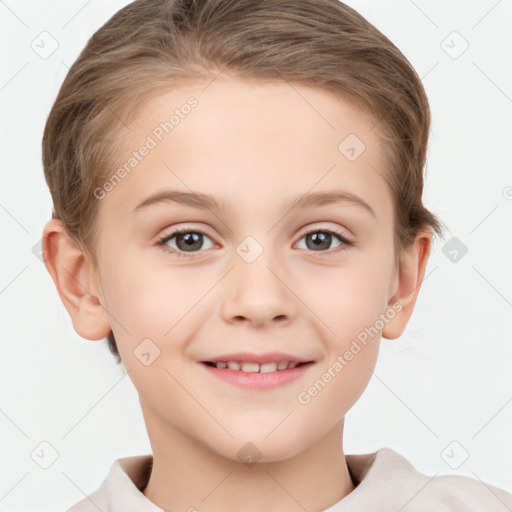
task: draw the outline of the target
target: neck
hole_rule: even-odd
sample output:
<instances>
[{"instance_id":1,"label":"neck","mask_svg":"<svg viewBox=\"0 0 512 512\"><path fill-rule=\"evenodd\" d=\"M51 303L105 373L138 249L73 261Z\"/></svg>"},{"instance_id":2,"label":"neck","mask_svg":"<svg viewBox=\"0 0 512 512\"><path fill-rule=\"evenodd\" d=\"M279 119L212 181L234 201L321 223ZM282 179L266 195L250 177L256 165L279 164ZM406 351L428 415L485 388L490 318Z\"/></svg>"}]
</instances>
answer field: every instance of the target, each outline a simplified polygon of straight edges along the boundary
<instances>
[{"instance_id":1,"label":"neck","mask_svg":"<svg viewBox=\"0 0 512 512\"><path fill-rule=\"evenodd\" d=\"M346 462L342 446L344 421L342 419L327 435L310 447L289 459L271 462L260 462L250 465L224 457L169 425L163 425L153 421L146 422L154 455L151 475L143 494L150 500L165 511L192 511L211 512L221 510L228 512L295 511L300 509L312 511L325 510L353 491L354 487Z\"/></svg>"}]
</instances>

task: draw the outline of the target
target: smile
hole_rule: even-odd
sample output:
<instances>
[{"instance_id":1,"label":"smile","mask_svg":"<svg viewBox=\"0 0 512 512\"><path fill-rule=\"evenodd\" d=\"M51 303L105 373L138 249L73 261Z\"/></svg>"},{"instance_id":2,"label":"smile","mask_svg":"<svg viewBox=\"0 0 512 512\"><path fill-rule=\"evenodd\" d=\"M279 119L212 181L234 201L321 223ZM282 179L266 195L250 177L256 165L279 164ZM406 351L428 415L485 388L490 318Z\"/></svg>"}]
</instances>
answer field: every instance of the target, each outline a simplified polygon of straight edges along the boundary
<instances>
[{"instance_id":1,"label":"smile","mask_svg":"<svg viewBox=\"0 0 512 512\"><path fill-rule=\"evenodd\" d=\"M308 369L314 365L313 361L308 362L286 361L262 363L230 361L223 361L213 362L203 361L199 366L205 369L207 373L216 379L243 389L258 390L268 390L280 387L300 378Z\"/></svg>"},{"instance_id":2,"label":"smile","mask_svg":"<svg viewBox=\"0 0 512 512\"><path fill-rule=\"evenodd\" d=\"M247 362L231 361L225 361L211 362L207 361L205 364L219 368L237 371L237 370L250 373L269 373L293 368L308 363L304 363L295 361L284 361L264 363Z\"/></svg>"}]
</instances>

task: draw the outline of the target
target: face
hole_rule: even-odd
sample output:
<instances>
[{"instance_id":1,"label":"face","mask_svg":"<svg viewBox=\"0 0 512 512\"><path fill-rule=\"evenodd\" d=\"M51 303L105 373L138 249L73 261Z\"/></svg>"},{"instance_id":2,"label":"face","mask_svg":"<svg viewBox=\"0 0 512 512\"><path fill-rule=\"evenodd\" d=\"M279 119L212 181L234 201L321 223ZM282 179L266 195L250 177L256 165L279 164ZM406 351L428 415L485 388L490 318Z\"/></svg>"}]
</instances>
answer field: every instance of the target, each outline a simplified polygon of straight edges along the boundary
<instances>
[{"instance_id":1,"label":"face","mask_svg":"<svg viewBox=\"0 0 512 512\"><path fill-rule=\"evenodd\" d=\"M383 163L373 120L365 117L349 103L322 90L281 82L257 83L221 76L210 84L184 85L149 101L129 131L123 164L138 150L136 164L114 185L106 185L99 194L97 293L109 319L124 364L140 396L146 423L158 433L179 432L218 454L237 461L240 448L250 441L258 448L263 461L287 459L312 445L334 428L366 388L377 359L381 331L390 309L390 299L396 290L393 241L393 212L391 192L382 177ZM260 355L277 351L309 363L287 372L295 378L264 388L262 374L244 385L220 377L230 370L213 369L203 362L242 352ZM140 205L153 195L167 191L176 198ZM178 194L207 194L216 200L205 203ZM302 201L292 207L292 200L315 193L317 201ZM172 128L163 124L177 108Z\"/></svg>"}]
</instances>

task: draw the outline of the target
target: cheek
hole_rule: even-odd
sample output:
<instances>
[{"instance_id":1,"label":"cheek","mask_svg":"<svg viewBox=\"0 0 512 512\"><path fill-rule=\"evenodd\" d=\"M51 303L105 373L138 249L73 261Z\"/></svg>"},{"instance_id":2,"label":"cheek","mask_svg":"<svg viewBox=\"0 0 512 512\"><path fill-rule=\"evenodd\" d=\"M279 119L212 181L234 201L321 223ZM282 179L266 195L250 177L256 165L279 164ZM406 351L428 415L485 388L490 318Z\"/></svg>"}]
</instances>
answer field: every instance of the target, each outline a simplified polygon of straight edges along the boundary
<instances>
[{"instance_id":1,"label":"cheek","mask_svg":"<svg viewBox=\"0 0 512 512\"><path fill-rule=\"evenodd\" d=\"M314 303L314 307L310 306L321 319L317 324L324 334L327 356L312 380L307 384L313 387L304 390L306 403L310 401L315 412L312 416L318 415L333 424L349 410L359 398L367 386L378 358L381 331L378 317L384 311L382 299L385 280L377 281L375 276L358 269L345 269L346 272L333 273L328 280L316 284L323 285L323 293L316 292L309 305Z\"/></svg>"},{"instance_id":2,"label":"cheek","mask_svg":"<svg viewBox=\"0 0 512 512\"><path fill-rule=\"evenodd\" d=\"M162 266L149 265L140 255L127 253L115 260L115 266L111 263L106 272L107 307L115 318L122 322L128 332L139 335L147 335L151 332L158 332L159 337L173 325L173 320L184 306L190 286L185 286L179 280L180 276Z\"/></svg>"},{"instance_id":3,"label":"cheek","mask_svg":"<svg viewBox=\"0 0 512 512\"><path fill-rule=\"evenodd\" d=\"M125 365L132 366L133 351L147 338L153 341L158 348L161 344L165 334L177 321L176 317L179 313L176 303L176 297L172 290L171 282L167 283L157 271L143 264L136 263L125 254L124 257L112 258L109 265L105 267L103 280L104 288L105 308L109 315L111 325L117 344Z\"/></svg>"},{"instance_id":4,"label":"cheek","mask_svg":"<svg viewBox=\"0 0 512 512\"><path fill-rule=\"evenodd\" d=\"M314 272L309 272L307 280L302 283L297 294L304 297L304 301L318 318L322 321L330 336L335 336L336 343L345 342L358 335L361 330L374 324L386 307L389 284L391 275L390 265L377 258L366 257L364 262L362 258L355 264L350 263L344 266L319 269Z\"/></svg>"},{"instance_id":5,"label":"cheek","mask_svg":"<svg viewBox=\"0 0 512 512\"><path fill-rule=\"evenodd\" d=\"M151 371L163 373L165 379L169 380L169 375L165 373L164 367L173 372L182 364L183 353L198 325L197 317L204 314L205 309L215 307L207 300L202 300L211 284L198 285L194 280L194 275L164 266L155 266L143 265L139 268L133 265L126 265L122 273L116 275L112 273L109 282L110 297L107 308L111 316L111 323L121 356L126 369L131 369L143 379L148 371L141 360L142 354L150 353L146 358L154 359L150 366ZM132 374L135 381L139 377Z\"/></svg>"}]
</instances>

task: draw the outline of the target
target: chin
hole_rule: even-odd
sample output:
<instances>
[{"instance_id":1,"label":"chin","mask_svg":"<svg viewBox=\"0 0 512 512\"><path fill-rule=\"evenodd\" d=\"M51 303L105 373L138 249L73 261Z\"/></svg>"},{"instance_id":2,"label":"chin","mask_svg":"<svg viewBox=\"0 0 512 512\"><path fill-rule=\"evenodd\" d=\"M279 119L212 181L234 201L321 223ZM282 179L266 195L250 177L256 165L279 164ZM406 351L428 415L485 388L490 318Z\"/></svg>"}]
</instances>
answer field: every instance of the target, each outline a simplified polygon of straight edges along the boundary
<instances>
[{"instance_id":1,"label":"chin","mask_svg":"<svg viewBox=\"0 0 512 512\"><path fill-rule=\"evenodd\" d=\"M250 467L257 463L268 463L285 461L299 454L304 448L306 441L302 438L298 438L290 433L288 429L283 429L279 432L279 427L269 435L272 429L268 429L263 432L261 430L251 429L242 433L231 431L234 438L226 439L220 444L215 444L215 450L218 454L235 462L240 462L245 464Z\"/></svg>"}]
</instances>

